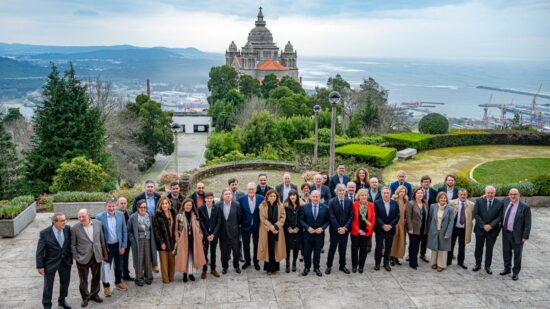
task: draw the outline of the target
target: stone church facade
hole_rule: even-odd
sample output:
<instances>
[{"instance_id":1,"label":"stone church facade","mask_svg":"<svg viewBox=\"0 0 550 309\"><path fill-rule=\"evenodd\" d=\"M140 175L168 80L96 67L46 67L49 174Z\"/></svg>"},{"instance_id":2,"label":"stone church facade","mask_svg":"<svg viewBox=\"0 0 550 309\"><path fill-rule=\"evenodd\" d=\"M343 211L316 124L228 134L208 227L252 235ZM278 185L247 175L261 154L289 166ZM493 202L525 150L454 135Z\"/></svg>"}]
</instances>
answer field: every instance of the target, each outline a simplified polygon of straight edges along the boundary
<instances>
[{"instance_id":1,"label":"stone church facade","mask_svg":"<svg viewBox=\"0 0 550 309\"><path fill-rule=\"evenodd\" d=\"M234 67L239 73L249 75L262 81L266 75L273 73L280 79L285 76L290 76L300 83L299 72L297 65L297 54L289 40L283 50L279 50L277 44L273 42L273 37L266 25L262 11L262 7L260 7L255 26L249 33L247 42L239 51L234 41L232 41L225 55L227 65Z\"/></svg>"}]
</instances>

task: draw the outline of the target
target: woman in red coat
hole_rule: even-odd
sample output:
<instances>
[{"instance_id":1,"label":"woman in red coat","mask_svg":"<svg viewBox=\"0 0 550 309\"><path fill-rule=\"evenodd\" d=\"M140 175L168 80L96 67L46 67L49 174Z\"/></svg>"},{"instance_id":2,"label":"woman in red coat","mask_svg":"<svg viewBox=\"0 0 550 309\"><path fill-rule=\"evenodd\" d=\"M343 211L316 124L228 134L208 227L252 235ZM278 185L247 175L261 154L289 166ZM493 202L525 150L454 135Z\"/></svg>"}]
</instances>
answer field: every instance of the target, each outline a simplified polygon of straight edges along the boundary
<instances>
[{"instance_id":1,"label":"woman in red coat","mask_svg":"<svg viewBox=\"0 0 550 309\"><path fill-rule=\"evenodd\" d=\"M351 225L351 248L352 268L352 272L355 273L359 270L359 273L363 273L365 263L367 255L367 246L372 236L375 222L375 214L374 205L372 202L368 202L368 189L360 189L356 195L356 200L353 204L353 208L354 218Z\"/></svg>"}]
</instances>

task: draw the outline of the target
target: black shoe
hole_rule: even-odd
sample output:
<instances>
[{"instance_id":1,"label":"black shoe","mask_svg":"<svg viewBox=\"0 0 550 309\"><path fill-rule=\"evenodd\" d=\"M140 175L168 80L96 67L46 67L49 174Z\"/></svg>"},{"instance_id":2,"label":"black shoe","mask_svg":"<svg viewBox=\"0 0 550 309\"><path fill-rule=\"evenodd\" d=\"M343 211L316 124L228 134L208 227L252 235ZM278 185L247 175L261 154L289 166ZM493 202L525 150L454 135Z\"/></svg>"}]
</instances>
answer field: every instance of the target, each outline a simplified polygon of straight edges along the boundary
<instances>
[{"instance_id":1,"label":"black shoe","mask_svg":"<svg viewBox=\"0 0 550 309\"><path fill-rule=\"evenodd\" d=\"M292 272L296 272L297 269L295 264L293 264L292 267Z\"/></svg>"},{"instance_id":2,"label":"black shoe","mask_svg":"<svg viewBox=\"0 0 550 309\"><path fill-rule=\"evenodd\" d=\"M356 273L357 271L357 267L352 267L352 273Z\"/></svg>"},{"instance_id":3,"label":"black shoe","mask_svg":"<svg viewBox=\"0 0 550 309\"><path fill-rule=\"evenodd\" d=\"M517 281L519 279L518 274L516 274L516 273L512 275L512 280Z\"/></svg>"},{"instance_id":4,"label":"black shoe","mask_svg":"<svg viewBox=\"0 0 550 309\"><path fill-rule=\"evenodd\" d=\"M463 269L467 270L469 268L466 266L462 263L463 264L459 264L457 265Z\"/></svg>"},{"instance_id":5,"label":"black shoe","mask_svg":"<svg viewBox=\"0 0 550 309\"><path fill-rule=\"evenodd\" d=\"M228 272L227 268L222 268L222 274L225 274L223 275L227 274L227 270Z\"/></svg>"},{"instance_id":6,"label":"black shoe","mask_svg":"<svg viewBox=\"0 0 550 309\"><path fill-rule=\"evenodd\" d=\"M236 273L240 274L241 273L241 269L238 267L236 267L235 270Z\"/></svg>"},{"instance_id":7,"label":"black shoe","mask_svg":"<svg viewBox=\"0 0 550 309\"><path fill-rule=\"evenodd\" d=\"M254 264L254 266L255 270L259 271L261 269L259 264Z\"/></svg>"},{"instance_id":8,"label":"black shoe","mask_svg":"<svg viewBox=\"0 0 550 309\"><path fill-rule=\"evenodd\" d=\"M364 271L364 269L363 268L359 268L358 271L361 275Z\"/></svg>"},{"instance_id":9,"label":"black shoe","mask_svg":"<svg viewBox=\"0 0 550 309\"><path fill-rule=\"evenodd\" d=\"M395 263L393 259L391 261L390 259L390 264L391 266L395 266Z\"/></svg>"},{"instance_id":10,"label":"black shoe","mask_svg":"<svg viewBox=\"0 0 550 309\"><path fill-rule=\"evenodd\" d=\"M243 257L240 257L239 261L242 263L246 262L245 261Z\"/></svg>"},{"instance_id":11,"label":"black shoe","mask_svg":"<svg viewBox=\"0 0 550 309\"><path fill-rule=\"evenodd\" d=\"M322 271L321 273L320 269L315 269L314 272L315 272L317 276L321 277L322 275Z\"/></svg>"},{"instance_id":12,"label":"black shoe","mask_svg":"<svg viewBox=\"0 0 550 309\"><path fill-rule=\"evenodd\" d=\"M511 270L510 269L506 269L499 273L501 276L507 275L511 273Z\"/></svg>"},{"instance_id":13,"label":"black shoe","mask_svg":"<svg viewBox=\"0 0 550 309\"><path fill-rule=\"evenodd\" d=\"M245 269L246 269L250 266L252 265L248 262L245 262L242 266L243 271Z\"/></svg>"},{"instance_id":14,"label":"black shoe","mask_svg":"<svg viewBox=\"0 0 550 309\"><path fill-rule=\"evenodd\" d=\"M142 286L144 285L144 281L142 280L135 280L135 284L141 287Z\"/></svg>"},{"instance_id":15,"label":"black shoe","mask_svg":"<svg viewBox=\"0 0 550 309\"><path fill-rule=\"evenodd\" d=\"M350 271L344 266L345 267L341 267L338 269L342 272L346 274L350 274Z\"/></svg>"},{"instance_id":16,"label":"black shoe","mask_svg":"<svg viewBox=\"0 0 550 309\"><path fill-rule=\"evenodd\" d=\"M386 264L385 263L384 267L386 271L391 272L391 269L390 265Z\"/></svg>"},{"instance_id":17,"label":"black shoe","mask_svg":"<svg viewBox=\"0 0 550 309\"><path fill-rule=\"evenodd\" d=\"M321 254L325 253L323 248L321 251Z\"/></svg>"},{"instance_id":18,"label":"black shoe","mask_svg":"<svg viewBox=\"0 0 550 309\"><path fill-rule=\"evenodd\" d=\"M475 272L476 272L480 270L481 268L481 266L479 265L475 265L473 269L471 270Z\"/></svg>"},{"instance_id":19,"label":"black shoe","mask_svg":"<svg viewBox=\"0 0 550 309\"><path fill-rule=\"evenodd\" d=\"M151 285L153 281L151 280L147 280L147 278L144 282L146 283L144 284Z\"/></svg>"},{"instance_id":20,"label":"black shoe","mask_svg":"<svg viewBox=\"0 0 550 309\"><path fill-rule=\"evenodd\" d=\"M190 281L195 281L195 279L194 275L191 274L188 276Z\"/></svg>"},{"instance_id":21,"label":"black shoe","mask_svg":"<svg viewBox=\"0 0 550 309\"><path fill-rule=\"evenodd\" d=\"M126 276L125 277L124 275L123 280L128 281L134 281L134 278L129 275Z\"/></svg>"},{"instance_id":22,"label":"black shoe","mask_svg":"<svg viewBox=\"0 0 550 309\"><path fill-rule=\"evenodd\" d=\"M400 266L403 264L397 259L395 259L394 262L395 264Z\"/></svg>"},{"instance_id":23,"label":"black shoe","mask_svg":"<svg viewBox=\"0 0 550 309\"><path fill-rule=\"evenodd\" d=\"M409 264L409 267L414 270L417 270L417 266L413 266Z\"/></svg>"},{"instance_id":24,"label":"black shoe","mask_svg":"<svg viewBox=\"0 0 550 309\"><path fill-rule=\"evenodd\" d=\"M285 272L288 273L290 273L290 267L288 266L286 266Z\"/></svg>"},{"instance_id":25,"label":"black shoe","mask_svg":"<svg viewBox=\"0 0 550 309\"><path fill-rule=\"evenodd\" d=\"M187 274L184 274L183 277L183 282L188 282L188 278Z\"/></svg>"},{"instance_id":26,"label":"black shoe","mask_svg":"<svg viewBox=\"0 0 550 309\"><path fill-rule=\"evenodd\" d=\"M91 300L97 303L102 303L103 301L103 299L97 295L93 295L95 296L90 297L90 301Z\"/></svg>"},{"instance_id":27,"label":"black shoe","mask_svg":"<svg viewBox=\"0 0 550 309\"><path fill-rule=\"evenodd\" d=\"M452 264L452 260L448 260L450 261L447 261L447 266L453 265Z\"/></svg>"},{"instance_id":28,"label":"black shoe","mask_svg":"<svg viewBox=\"0 0 550 309\"><path fill-rule=\"evenodd\" d=\"M374 267L375 272L376 271L379 271L380 269L380 264L376 264Z\"/></svg>"},{"instance_id":29,"label":"black shoe","mask_svg":"<svg viewBox=\"0 0 550 309\"><path fill-rule=\"evenodd\" d=\"M64 299L60 301L58 301L58 306L63 308L66 309L71 309L72 307L67 303L65 299Z\"/></svg>"},{"instance_id":30,"label":"black shoe","mask_svg":"<svg viewBox=\"0 0 550 309\"><path fill-rule=\"evenodd\" d=\"M86 299L82 299L81 303L81 307L87 307L88 305L88 300Z\"/></svg>"},{"instance_id":31,"label":"black shoe","mask_svg":"<svg viewBox=\"0 0 550 309\"><path fill-rule=\"evenodd\" d=\"M492 275L493 273L490 267L486 267L485 269L487 274Z\"/></svg>"},{"instance_id":32,"label":"black shoe","mask_svg":"<svg viewBox=\"0 0 550 309\"><path fill-rule=\"evenodd\" d=\"M331 267L327 267L325 271L325 274L328 275L331 273Z\"/></svg>"},{"instance_id":33,"label":"black shoe","mask_svg":"<svg viewBox=\"0 0 550 309\"><path fill-rule=\"evenodd\" d=\"M309 269L305 268L302 273L302 276L307 276L309 272Z\"/></svg>"}]
</instances>

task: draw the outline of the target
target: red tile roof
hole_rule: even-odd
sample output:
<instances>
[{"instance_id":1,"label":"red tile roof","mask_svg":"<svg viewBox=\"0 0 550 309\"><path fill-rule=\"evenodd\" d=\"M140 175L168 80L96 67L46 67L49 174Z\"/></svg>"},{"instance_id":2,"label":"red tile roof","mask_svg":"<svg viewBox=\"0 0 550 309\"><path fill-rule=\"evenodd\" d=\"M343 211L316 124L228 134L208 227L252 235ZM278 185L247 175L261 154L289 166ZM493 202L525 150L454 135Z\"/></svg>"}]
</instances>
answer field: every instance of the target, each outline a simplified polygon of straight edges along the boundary
<instances>
[{"instance_id":1,"label":"red tile roof","mask_svg":"<svg viewBox=\"0 0 550 309\"><path fill-rule=\"evenodd\" d=\"M264 60L264 61L257 65L257 69L262 70L287 70L288 68L280 63L279 61L271 60Z\"/></svg>"}]
</instances>

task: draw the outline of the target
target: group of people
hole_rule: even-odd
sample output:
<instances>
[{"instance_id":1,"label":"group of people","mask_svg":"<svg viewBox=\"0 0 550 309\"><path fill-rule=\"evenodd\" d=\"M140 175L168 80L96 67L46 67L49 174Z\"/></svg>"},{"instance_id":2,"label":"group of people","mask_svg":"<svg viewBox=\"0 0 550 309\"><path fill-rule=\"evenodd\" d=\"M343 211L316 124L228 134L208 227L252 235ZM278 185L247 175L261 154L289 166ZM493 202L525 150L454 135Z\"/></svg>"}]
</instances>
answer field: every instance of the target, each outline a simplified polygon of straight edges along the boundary
<instances>
[{"instance_id":1,"label":"group of people","mask_svg":"<svg viewBox=\"0 0 550 309\"><path fill-rule=\"evenodd\" d=\"M43 306L50 309L55 273L59 274L61 284L58 304L65 308L71 308L66 301L72 263L76 261L80 282L81 306L86 307L89 301L103 302L99 295L102 267L113 264L116 290L128 290L123 281L133 280L137 286L150 285L153 281L153 272L160 272L163 284L173 283L176 272L183 273L183 282L195 281L195 274L206 280L209 263L211 276L218 277L216 252L219 243L221 254L221 274L228 274L230 259L236 274L250 267L260 271L260 260L268 276L280 272L280 262L285 260L285 273L297 272L297 260L304 261L301 276L307 276L312 270L318 276L322 276L320 261L327 228L330 238L324 274L331 274L335 256L338 251L338 270L346 274L364 272L367 255L371 250L373 233L375 239L374 270L378 272L382 266L387 271L407 260L411 269L418 269L418 257L440 273L453 262L455 246L458 240L457 265L465 270L465 247L471 240L472 231L476 239L474 272L480 270L485 246L485 271L491 275L492 250L501 230L504 268L500 275L512 274L512 279L517 281L520 270L523 245L529 238L531 223L530 208L520 200L520 192L513 188L503 200L495 199L495 188L487 185L484 195L473 202L467 199L468 190L455 187L455 175L446 175L444 187L431 189L431 178L423 175L419 187L415 188L407 181L405 172L399 171L395 182L381 188L376 177L370 178L366 168L357 169L352 180L345 174L345 165L339 165L335 176L326 179L320 174L315 175L313 184L305 183L299 187L292 183L290 174L285 173L281 183L273 188L268 185L268 175L261 173L257 183L248 183L244 193L238 189L238 179L231 178L216 204L213 192L206 192L202 182L188 198L180 193L179 182L172 183L166 195L157 194L153 181L146 181L144 192L136 197L130 211L126 198L106 201L105 209L92 220L88 210L82 208L78 214L78 223L68 228L64 214L57 213L52 216L52 226L41 231L36 256L37 270L44 277ZM351 272L346 266L347 243L351 238ZM128 262L131 248L135 278L130 277ZM111 296L110 283L103 277L104 296ZM88 290L88 274L93 276ZM426 256L427 248L431 250L431 259ZM408 234L408 252L406 256Z\"/></svg>"}]
</instances>

